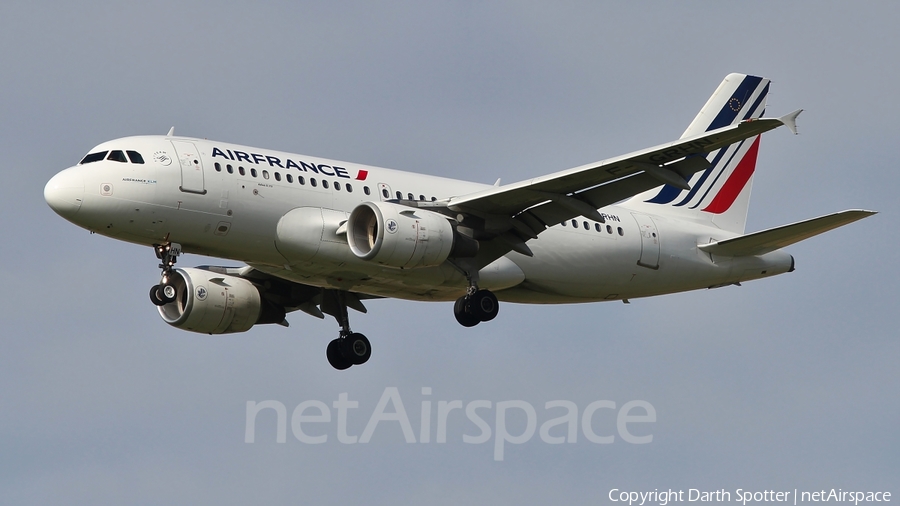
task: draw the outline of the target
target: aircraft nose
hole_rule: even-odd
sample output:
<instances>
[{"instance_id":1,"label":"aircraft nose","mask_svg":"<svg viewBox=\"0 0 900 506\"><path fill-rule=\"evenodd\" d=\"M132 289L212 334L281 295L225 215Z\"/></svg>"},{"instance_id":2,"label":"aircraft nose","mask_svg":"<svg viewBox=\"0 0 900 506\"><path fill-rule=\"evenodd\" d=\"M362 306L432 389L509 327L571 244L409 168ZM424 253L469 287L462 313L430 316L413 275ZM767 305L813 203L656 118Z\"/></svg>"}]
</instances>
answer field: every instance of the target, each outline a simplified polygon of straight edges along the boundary
<instances>
[{"instance_id":1,"label":"aircraft nose","mask_svg":"<svg viewBox=\"0 0 900 506\"><path fill-rule=\"evenodd\" d=\"M47 203L56 213L65 218L69 219L73 217L81 207L84 194L84 180L80 171L75 168L70 168L60 172L50 179L46 185L44 191L44 196Z\"/></svg>"}]
</instances>

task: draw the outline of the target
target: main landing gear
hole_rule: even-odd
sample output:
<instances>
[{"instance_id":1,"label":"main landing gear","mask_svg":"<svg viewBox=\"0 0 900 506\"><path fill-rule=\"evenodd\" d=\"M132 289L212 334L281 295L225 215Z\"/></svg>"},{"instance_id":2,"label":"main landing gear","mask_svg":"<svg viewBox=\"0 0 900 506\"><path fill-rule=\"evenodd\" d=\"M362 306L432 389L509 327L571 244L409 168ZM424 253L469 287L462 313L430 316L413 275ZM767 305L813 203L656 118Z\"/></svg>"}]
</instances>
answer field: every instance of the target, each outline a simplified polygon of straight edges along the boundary
<instances>
[{"instance_id":1,"label":"main landing gear","mask_svg":"<svg viewBox=\"0 0 900 506\"><path fill-rule=\"evenodd\" d=\"M491 291L479 289L475 285L471 285L466 295L457 299L454 305L454 315L459 323L465 327L472 327L481 322L489 321L493 319L497 316L499 309L499 304L497 298Z\"/></svg>"},{"instance_id":2,"label":"main landing gear","mask_svg":"<svg viewBox=\"0 0 900 506\"><path fill-rule=\"evenodd\" d=\"M322 311L335 317L341 327L339 337L328 344L326 351L326 356L331 366L338 370L344 370L354 365L361 365L368 361L371 355L371 346L367 338L362 334L352 332L349 325L348 308L348 298L356 296L347 292L332 290L326 290L323 298Z\"/></svg>"},{"instance_id":3,"label":"main landing gear","mask_svg":"<svg viewBox=\"0 0 900 506\"><path fill-rule=\"evenodd\" d=\"M162 306L175 300L177 293L175 287L169 284L173 267L182 251L181 245L177 243L169 243L161 245L154 245L154 249L157 257L161 260L159 266L162 270L160 283L151 287L149 294L150 299L153 304L158 306Z\"/></svg>"}]
</instances>

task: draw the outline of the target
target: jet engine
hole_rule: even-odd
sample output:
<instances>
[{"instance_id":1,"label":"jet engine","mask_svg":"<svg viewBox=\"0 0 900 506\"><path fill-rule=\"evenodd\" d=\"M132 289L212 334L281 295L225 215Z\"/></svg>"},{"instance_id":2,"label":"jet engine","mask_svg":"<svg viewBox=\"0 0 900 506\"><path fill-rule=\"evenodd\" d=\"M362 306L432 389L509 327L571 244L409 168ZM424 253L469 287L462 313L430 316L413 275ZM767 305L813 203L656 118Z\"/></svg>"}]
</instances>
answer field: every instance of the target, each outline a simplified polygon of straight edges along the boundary
<instances>
[{"instance_id":1,"label":"jet engine","mask_svg":"<svg viewBox=\"0 0 900 506\"><path fill-rule=\"evenodd\" d=\"M173 270L168 283L176 289L176 300L158 307L159 313L165 322L179 329L202 333L215 334L233 333L248 331L254 324L279 323L284 320L285 310L263 299L258 288L248 280L238 277L195 268Z\"/></svg>"},{"instance_id":2,"label":"jet engine","mask_svg":"<svg viewBox=\"0 0 900 506\"><path fill-rule=\"evenodd\" d=\"M450 256L474 256L478 249L478 244L475 240L460 234L456 231L448 218L438 213L385 202L365 202L356 207L351 213L347 223L347 240L352 252L361 259L396 268L413 268L439 266Z\"/></svg>"}]
</instances>

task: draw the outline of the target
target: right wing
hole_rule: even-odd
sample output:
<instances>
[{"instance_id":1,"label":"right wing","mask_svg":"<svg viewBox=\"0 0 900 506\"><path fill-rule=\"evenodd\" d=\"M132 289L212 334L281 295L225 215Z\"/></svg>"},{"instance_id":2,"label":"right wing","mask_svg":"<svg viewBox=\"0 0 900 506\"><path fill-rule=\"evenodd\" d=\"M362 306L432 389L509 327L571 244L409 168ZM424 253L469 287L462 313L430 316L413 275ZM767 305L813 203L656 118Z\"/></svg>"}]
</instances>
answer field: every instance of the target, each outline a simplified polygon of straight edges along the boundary
<instances>
[{"instance_id":1,"label":"right wing","mask_svg":"<svg viewBox=\"0 0 900 506\"><path fill-rule=\"evenodd\" d=\"M557 201L564 207L568 205L586 211L590 208L594 210L663 184L687 186L686 180L692 174L707 167L708 163L704 158L708 153L784 125L795 131L795 120L801 109L780 118L764 118L748 120L693 136L610 159L555 173L450 199L449 206L455 210L469 210L481 213L514 216L534 206L550 201ZM642 182L627 181L638 177ZM545 225L551 225L558 221L554 220Z\"/></svg>"},{"instance_id":2,"label":"right wing","mask_svg":"<svg viewBox=\"0 0 900 506\"><path fill-rule=\"evenodd\" d=\"M460 226L470 227L481 244L478 255L463 269L468 271L480 269L511 250L530 256L530 249L524 244L549 227L580 215L593 220L603 222L598 209L664 184L686 187L691 175L710 166L705 156L713 151L784 125L796 133L796 118L801 110L779 118L750 119L672 142L613 158L540 177L451 198L436 204L475 219L464 219Z\"/></svg>"}]
</instances>

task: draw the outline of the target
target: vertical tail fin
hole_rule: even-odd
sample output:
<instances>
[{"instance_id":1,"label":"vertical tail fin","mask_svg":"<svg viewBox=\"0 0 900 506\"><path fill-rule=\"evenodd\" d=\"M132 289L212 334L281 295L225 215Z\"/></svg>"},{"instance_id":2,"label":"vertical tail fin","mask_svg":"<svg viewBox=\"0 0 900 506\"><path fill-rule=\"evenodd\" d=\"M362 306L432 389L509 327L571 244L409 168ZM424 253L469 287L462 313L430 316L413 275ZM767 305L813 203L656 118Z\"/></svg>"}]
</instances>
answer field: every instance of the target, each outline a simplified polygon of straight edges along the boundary
<instances>
[{"instance_id":1,"label":"vertical tail fin","mask_svg":"<svg viewBox=\"0 0 900 506\"><path fill-rule=\"evenodd\" d=\"M752 183L760 140L760 135L712 152L707 157L710 167L693 175L689 182L690 190L667 185L639 194L628 201L628 205L639 207L652 214L669 215L700 222L710 223L722 229L740 233L744 232ZM683 138L762 116L765 110L770 80L761 77L732 73L725 78L683 134Z\"/></svg>"}]
</instances>

